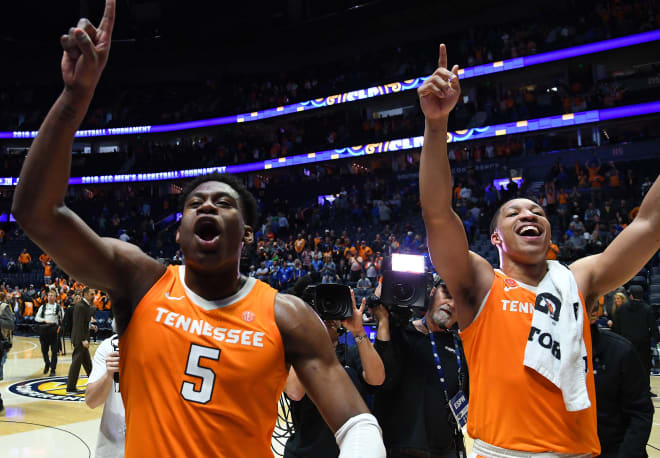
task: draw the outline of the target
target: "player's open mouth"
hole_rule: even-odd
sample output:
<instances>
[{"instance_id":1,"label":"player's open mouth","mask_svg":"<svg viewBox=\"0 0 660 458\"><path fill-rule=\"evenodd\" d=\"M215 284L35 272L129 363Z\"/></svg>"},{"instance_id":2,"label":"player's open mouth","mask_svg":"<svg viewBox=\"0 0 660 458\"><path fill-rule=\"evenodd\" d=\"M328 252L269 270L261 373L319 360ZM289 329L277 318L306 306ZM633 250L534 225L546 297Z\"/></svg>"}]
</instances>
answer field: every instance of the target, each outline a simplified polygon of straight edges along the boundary
<instances>
[{"instance_id":1,"label":"player's open mouth","mask_svg":"<svg viewBox=\"0 0 660 458\"><path fill-rule=\"evenodd\" d=\"M543 232L542 229L535 225L526 224L519 227L516 232L517 234L526 238L536 238L541 236Z\"/></svg>"},{"instance_id":2,"label":"player's open mouth","mask_svg":"<svg viewBox=\"0 0 660 458\"><path fill-rule=\"evenodd\" d=\"M208 218L198 220L198 221L195 225L195 229L194 234L199 244L204 248L214 248L219 241L221 232L215 220Z\"/></svg>"},{"instance_id":3,"label":"player's open mouth","mask_svg":"<svg viewBox=\"0 0 660 458\"><path fill-rule=\"evenodd\" d=\"M533 224L524 224L516 230L516 234L517 234L526 240L534 241L542 239L543 232L542 228Z\"/></svg>"}]
</instances>

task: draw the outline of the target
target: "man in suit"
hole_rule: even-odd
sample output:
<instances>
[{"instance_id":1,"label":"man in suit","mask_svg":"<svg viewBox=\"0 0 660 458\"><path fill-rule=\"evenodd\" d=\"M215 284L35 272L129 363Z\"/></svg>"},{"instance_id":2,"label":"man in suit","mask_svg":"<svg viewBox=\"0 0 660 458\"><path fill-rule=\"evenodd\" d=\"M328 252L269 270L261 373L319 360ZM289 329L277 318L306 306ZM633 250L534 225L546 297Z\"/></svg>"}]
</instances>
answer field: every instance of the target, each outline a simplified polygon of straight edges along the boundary
<instances>
[{"instance_id":1,"label":"man in suit","mask_svg":"<svg viewBox=\"0 0 660 458\"><path fill-rule=\"evenodd\" d=\"M644 367L644 374L650 384L651 354L651 339L654 338L660 342L660 332L658 329L653 312L649 305L642 301L644 295L644 291L642 287L638 285L632 285L629 289L629 293L630 301L622 305L617 311L613 318L612 330L630 341L635 349Z\"/></svg>"},{"instance_id":2,"label":"man in suit","mask_svg":"<svg viewBox=\"0 0 660 458\"><path fill-rule=\"evenodd\" d=\"M67 392L76 393L82 393L82 391L77 389L77 382L80 371L81 363L88 376L91 372L92 368L92 364L89 351L89 339L91 312L91 305L95 291L91 288L85 287L82 293L82 299L74 304L73 319L71 335L72 344L74 348L72 356L72 362L69 370L67 384Z\"/></svg>"}]
</instances>

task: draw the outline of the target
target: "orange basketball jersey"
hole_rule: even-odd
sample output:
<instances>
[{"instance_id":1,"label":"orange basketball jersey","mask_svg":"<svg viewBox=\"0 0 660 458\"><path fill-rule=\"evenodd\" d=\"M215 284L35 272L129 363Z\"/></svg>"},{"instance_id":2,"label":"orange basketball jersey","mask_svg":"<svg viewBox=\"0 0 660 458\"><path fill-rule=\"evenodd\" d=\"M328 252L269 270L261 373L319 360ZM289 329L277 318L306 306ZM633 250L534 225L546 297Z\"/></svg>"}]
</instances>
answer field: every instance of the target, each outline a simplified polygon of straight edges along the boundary
<instances>
[{"instance_id":1,"label":"orange basketball jersey","mask_svg":"<svg viewBox=\"0 0 660 458\"><path fill-rule=\"evenodd\" d=\"M587 389L591 403L591 408L575 412L567 412L561 391L553 384L535 371L523 365L525 349L530 332L536 297L536 288L521 283L508 277L500 271L495 271L495 277L489 293L480 311L471 324L460 333L463 343L470 374L470 396L468 418L468 432L471 437L501 448L532 452L543 452L550 451L562 453L600 454L600 446L597 434L597 424L595 390L593 373L591 337L589 320L585 311L583 335L588 355Z\"/></svg>"},{"instance_id":2,"label":"orange basketball jersey","mask_svg":"<svg viewBox=\"0 0 660 458\"><path fill-rule=\"evenodd\" d=\"M252 278L233 296L219 301L207 301L189 290L184 284L185 266L170 266L139 303L120 342L120 388L126 410L126 457L272 457L271 438L277 415L278 401L288 375L281 336L274 317L274 302L277 291L264 283Z\"/></svg>"}]
</instances>

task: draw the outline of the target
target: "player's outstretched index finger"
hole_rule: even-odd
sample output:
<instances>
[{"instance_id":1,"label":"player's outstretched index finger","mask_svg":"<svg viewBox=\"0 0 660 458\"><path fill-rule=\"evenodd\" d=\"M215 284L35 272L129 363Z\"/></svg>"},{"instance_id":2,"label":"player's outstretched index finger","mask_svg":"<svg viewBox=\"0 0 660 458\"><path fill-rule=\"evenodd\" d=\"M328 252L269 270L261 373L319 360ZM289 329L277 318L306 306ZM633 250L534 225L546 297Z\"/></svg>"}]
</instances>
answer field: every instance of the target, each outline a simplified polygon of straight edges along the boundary
<instances>
[{"instance_id":1,"label":"player's outstretched index finger","mask_svg":"<svg viewBox=\"0 0 660 458\"><path fill-rule=\"evenodd\" d=\"M98 27L98 31L107 34L110 38L114 26L115 18L116 0L106 0L105 5L103 17Z\"/></svg>"},{"instance_id":2,"label":"player's outstretched index finger","mask_svg":"<svg viewBox=\"0 0 660 458\"><path fill-rule=\"evenodd\" d=\"M447 69L447 53L445 44L444 43L440 45L438 67Z\"/></svg>"}]
</instances>

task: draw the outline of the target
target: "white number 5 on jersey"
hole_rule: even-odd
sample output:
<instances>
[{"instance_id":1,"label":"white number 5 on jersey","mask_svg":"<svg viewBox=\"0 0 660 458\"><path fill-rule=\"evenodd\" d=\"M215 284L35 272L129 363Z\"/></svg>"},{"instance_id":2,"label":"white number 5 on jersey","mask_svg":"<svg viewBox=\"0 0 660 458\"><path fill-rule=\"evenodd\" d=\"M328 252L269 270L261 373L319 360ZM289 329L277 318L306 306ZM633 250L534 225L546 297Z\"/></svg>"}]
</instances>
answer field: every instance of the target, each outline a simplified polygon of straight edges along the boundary
<instances>
[{"instance_id":1,"label":"white number 5 on jersey","mask_svg":"<svg viewBox=\"0 0 660 458\"><path fill-rule=\"evenodd\" d=\"M199 390L195 390L195 384L190 382L184 381L181 389L181 394L185 400L202 404L206 404L211 400L216 374L210 369L199 365L201 358L204 358L218 361L220 356L220 349L191 344L185 374L187 375L201 379L201 386Z\"/></svg>"}]
</instances>

